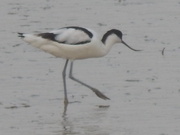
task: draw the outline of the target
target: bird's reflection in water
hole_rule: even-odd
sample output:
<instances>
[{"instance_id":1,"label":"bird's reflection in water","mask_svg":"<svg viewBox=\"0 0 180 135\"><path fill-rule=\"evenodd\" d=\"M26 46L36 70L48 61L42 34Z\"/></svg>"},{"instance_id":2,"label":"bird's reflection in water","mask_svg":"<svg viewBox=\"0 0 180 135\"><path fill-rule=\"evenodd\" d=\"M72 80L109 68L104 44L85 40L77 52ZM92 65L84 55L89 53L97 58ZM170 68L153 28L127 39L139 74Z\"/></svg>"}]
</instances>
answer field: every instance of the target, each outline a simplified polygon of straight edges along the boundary
<instances>
[{"instance_id":1,"label":"bird's reflection in water","mask_svg":"<svg viewBox=\"0 0 180 135\"><path fill-rule=\"evenodd\" d=\"M88 132L103 133L107 134L108 132L103 130L99 128L98 129L98 124L96 127L96 125L99 121L103 121L101 120L106 117L107 111L110 106L108 105L98 105L96 109L94 109L93 114L92 112L90 119L91 117L90 121L93 122L95 122L95 126L94 123L92 126L91 124L87 125L82 125L83 129L82 130L83 132L87 132L88 134ZM70 117L72 115L68 116L68 105L71 105L69 104L64 104L64 109L62 115L62 123L61 121L62 129L61 134L64 135L79 135L81 131L77 131L77 124L78 123L74 124L74 121L75 123L74 118Z\"/></svg>"},{"instance_id":2,"label":"bird's reflection in water","mask_svg":"<svg viewBox=\"0 0 180 135\"><path fill-rule=\"evenodd\" d=\"M73 125L72 124L68 119L67 112L68 104L64 104L64 108L62 117L63 119L62 118L63 122L62 120L63 131L63 135L71 134L72 132Z\"/></svg>"},{"instance_id":3,"label":"bird's reflection in water","mask_svg":"<svg viewBox=\"0 0 180 135\"><path fill-rule=\"evenodd\" d=\"M70 134L75 135L79 133L74 131L74 126L69 117L67 113L68 107L69 104L64 104L64 108L62 116L62 122L61 122L63 130L62 128L62 135L72 135Z\"/></svg>"}]
</instances>

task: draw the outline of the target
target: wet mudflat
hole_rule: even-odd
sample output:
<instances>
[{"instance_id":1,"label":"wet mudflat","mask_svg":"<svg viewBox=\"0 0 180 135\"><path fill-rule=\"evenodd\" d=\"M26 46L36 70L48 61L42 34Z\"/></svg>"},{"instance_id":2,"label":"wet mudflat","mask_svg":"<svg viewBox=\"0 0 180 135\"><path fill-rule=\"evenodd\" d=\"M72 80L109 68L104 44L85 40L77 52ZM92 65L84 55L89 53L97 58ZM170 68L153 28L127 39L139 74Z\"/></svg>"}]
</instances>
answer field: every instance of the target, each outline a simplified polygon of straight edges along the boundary
<instances>
[{"instance_id":1,"label":"wet mudflat","mask_svg":"<svg viewBox=\"0 0 180 135\"><path fill-rule=\"evenodd\" d=\"M2 0L0 7L0 14L1 18L0 25L0 35L1 39L0 52L0 133L4 135L18 135L22 134L27 135L118 135L179 135L180 131L180 53L180 33L179 29L180 21L180 2L177 0L142 0L137 0L133 1L129 0L115 0L111 1L107 0L95 0L89 1L71 0L66 2L57 0L33 0L29 1L19 0ZM58 58L52 56L28 45L17 37L17 32L25 32L30 33L39 31L43 32L66 26L74 26L74 25L92 28L101 34L112 28L120 29L124 34L123 39L134 48L144 50L141 52L133 52L120 44L115 45L109 54L103 58L83 60L76 61L74 65L74 75L78 78L92 85L100 90L112 100L104 101L98 98L88 89L70 80L67 80L69 101L71 102L66 108L63 103L63 84L61 74L65 60Z\"/></svg>"}]
</instances>

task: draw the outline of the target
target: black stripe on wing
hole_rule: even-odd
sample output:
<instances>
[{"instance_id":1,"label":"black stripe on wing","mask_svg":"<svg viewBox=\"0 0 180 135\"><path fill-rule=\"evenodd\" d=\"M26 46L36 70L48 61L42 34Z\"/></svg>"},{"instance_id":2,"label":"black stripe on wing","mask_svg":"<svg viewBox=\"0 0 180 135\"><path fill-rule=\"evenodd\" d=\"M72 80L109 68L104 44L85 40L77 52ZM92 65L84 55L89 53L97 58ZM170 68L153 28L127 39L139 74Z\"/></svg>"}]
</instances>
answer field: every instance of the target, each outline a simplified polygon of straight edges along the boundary
<instances>
[{"instance_id":1,"label":"black stripe on wing","mask_svg":"<svg viewBox=\"0 0 180 135\"><path fill-rule=\"evenodd\" d=\"M90 40L78 42L76 43L69 43L65 41L57 41L56 38L57 34L51 33L41 33L37 35L41 37L42 37L42 38L54 41L59 43L72 45L76 45L85 44L90 42Z\"/></svg>"},{"instance_id":2,"label":"black stripe on wing","mask_svg":"<svg viewBox=\"0 0 180 135\"><path fill-rule=\"evenodd\" d=\"M41 33L37 35L41 37L42 37L42 38L54 41L59 43L73 45L77 45L89 43L91 40L87 40L77 42L73 43L67 42L69 41L64 41L56 40L56 36L60 35L58 34L48 32L46 33ZM68 26L70 27L65 27L60 29L71 29L72 28L73 29L82 31L89 36L90 39L93 37L93 34L88 30L84 28L75 26Z\"/></svg>"},{"instance_id":3,"label":"black stripe on wing","mask_svg":"<svg viewBox=\"0 0 180 135\"><path fill-rule=\"evenodd\" d=\"M88 41L84 41L75 43L68 43L64 41L65 42L56 41L56 42L64 44L73 45L78 45L85 44L90 42L90 40L86 40Z\"/></svg>"},{"instance_id":4,"label":"black stripe on wing","mask_svg":"<svg viewBox=\"0 0 180 135\"><path fill-rule=\"evenodd\" d=\"M42 37L42 38L50 40L55 41L57 42L55 38L56 36L56 34L52 33L41 33L37 35L41 37Z\"/></svg>"},{"instance_id":5,"label":"black stripe on wing","mask_svg":"<svg viewBox=\"0 0 180 135\"><path fill-rule=\"evenodd\" d=\"M83 31L85 33L91 38L93 37L93 35L90 31L85 28L76 26L71 26L67 27L63 27L65 28L69 29L67 28L73 28L74 29Z\"/></svg>"}]
</instances>

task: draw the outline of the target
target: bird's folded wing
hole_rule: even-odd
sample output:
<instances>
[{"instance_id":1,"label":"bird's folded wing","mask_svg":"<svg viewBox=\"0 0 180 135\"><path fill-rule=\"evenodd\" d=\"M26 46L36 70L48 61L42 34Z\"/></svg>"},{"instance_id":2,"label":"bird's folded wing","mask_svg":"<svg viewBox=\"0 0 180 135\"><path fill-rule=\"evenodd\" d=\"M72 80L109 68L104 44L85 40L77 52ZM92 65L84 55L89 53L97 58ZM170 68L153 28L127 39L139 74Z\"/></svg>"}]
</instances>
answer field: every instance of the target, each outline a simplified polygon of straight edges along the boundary
<instances>
[{"instance_id":1,"label":"bird's folded wing","mask_svg":"<svg viewBox=\"0 0 180 135\"><path fill-rule=\"evenodd\" d=\"M82 29L75 28L71 27L65 27L67 28L63 28L56 30L46 33L42 33L37 36L41 36L43 38L58 42L59 43L67 44L72 45L84 44L90 42L92 37L90 34L91 34L87 29L87 32ZM90 33L87 33L88 32Z\"/></svg>"}]
</instances>

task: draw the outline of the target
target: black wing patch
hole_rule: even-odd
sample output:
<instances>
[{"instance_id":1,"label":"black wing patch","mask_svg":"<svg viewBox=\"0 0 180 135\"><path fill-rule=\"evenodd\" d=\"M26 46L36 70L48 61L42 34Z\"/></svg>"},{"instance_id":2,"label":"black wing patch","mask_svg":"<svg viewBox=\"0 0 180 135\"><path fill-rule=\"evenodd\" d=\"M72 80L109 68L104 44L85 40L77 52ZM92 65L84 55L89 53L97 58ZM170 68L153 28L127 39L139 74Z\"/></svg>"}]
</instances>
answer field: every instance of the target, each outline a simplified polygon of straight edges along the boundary
<instances>
[{"instance_id":1,"label":"black wing patch","mask_svg":"<svg viewBox=\"0 0 180 135\"><path fill-rule=\"evenodd\" d=\"M65 27L58 30L50 31L52 32L42 33L41 33L36 36L39 36L45 39L46 39L57 42L62 44L77 45L88 43L90 42L92 37L93 37L93 34L87 29L80 27L75 26L71 26L69 27Z\"/></svg>"},{"instance_id":2,"label":"black wing patch","mask_svg":"<svg viewBox=\"0 0 180 135\"><path fill-rule=\"evenodd\" d=\"M69 29L67 28L73 28L74 29L83 31L85 33L91 38L93 37L93 34L89 31L86 29L82 27L74 26L71 26L67 27L63 27L65 28Z\"/></svg>"},{"instance_id":3,"label":"black wing patch","mask_svg":"<svg viewBox=\"0 0 180 135\"><path fill-rule=\"evenodd\" d=\"M78 45L88 43L91 41L89 40L75 43L69 43L65 41L60 41L56 40L56 38L57 34L51 33L41 33L37 35L41 37L42 37L42 38L54 41L59 43L73 45Z\"/></svg>"},{"instance_id":4,"label":"black wing patch","mask_svg":"<svg viewBox=\"0 0 180 135\"><path fill-rule=\"evenodd\" d=\"M48 39L54 41L56 41L57 42L55 38L56 36L56 34L52 33L41 33L37 35L45 39Z\"/></svg>"}]
</instances>

